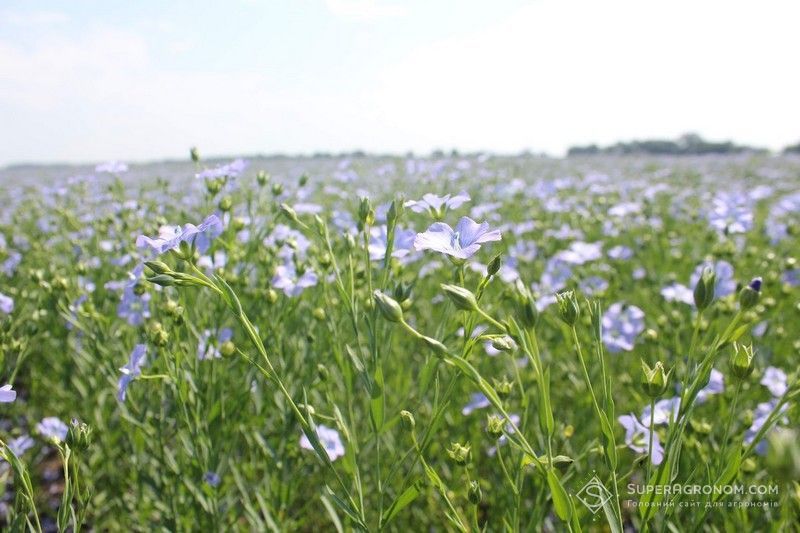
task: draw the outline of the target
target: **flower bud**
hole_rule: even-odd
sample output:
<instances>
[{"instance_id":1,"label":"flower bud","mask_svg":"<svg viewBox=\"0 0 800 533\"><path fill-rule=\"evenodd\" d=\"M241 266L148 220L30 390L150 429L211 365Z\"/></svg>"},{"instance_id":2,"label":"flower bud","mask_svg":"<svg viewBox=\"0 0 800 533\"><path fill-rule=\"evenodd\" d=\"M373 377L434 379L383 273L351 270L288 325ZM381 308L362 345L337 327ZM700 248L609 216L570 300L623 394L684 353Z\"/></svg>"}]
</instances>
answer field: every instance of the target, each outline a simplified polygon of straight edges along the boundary
<instances>
[{"instance_id":1,"label":"flower bud","mask_svg":"<svg viewBox=\"0 0 800 533\"><path fill-rule=\"evenodd\" d=\"M161 261L146 261L144 264L157 275L168 274L172 271L171 267L165 263Z\"/></svg>"},{"instance_id":2,"label":"flower bud","mask_svg":"<svg viewBox=\"0 0 800 533\"><path fill-rule=\"evenodd\" d=\"M373 293L375 303L385 319L391 322L401 322L403 319L403 313L402 309L396 300L376 289Z\"/></svg>"},{"instance_id":3,"label":"flower bud","mask_svg":"<svg viewBox=\"0 0 800 533\"><path fill-rule=\"evenodd\" d=\"M230 196L225 196L220 200L218 204L218 208L223 212L229 212L232 207L232 200Z\"/></svg>"},{"instance_id":4,"label":"flower bud","mask_svg":"<svg viewBox=\"0 0 800 533\"><path fill-rule=\"evenodd\" d=\"M286 203L281 203L280 206L281 213L287 217L290 220L294 222L298 222L298 217L296 212L291 206Z\"/></svg>"},{"instance_id":5,"label":"flower bud","mask_svg":"<svg viewBox=\"0 0 800 533\"><path fill-rule=\"evenodd\" d=\"M359 229L362 230L366 226L370 226L374 224L375 220L375 212L371 206L370 201L368 197L364 197L360 199L359 212Z\"/></svg>"},{"instance_id":6,"label":"flower bud","mask_svg":"<svg viewBox=\"0 0 800 533\"><path fill-rule=\"evenodd\" d=\"M229 340L224 342L220 345L219 350L220 354L224 357L231 357L236 353L236 349L235 344Z\"/></svg>"},{"instance_id":7,"label":"flower bud","mask_svg":"<svg viewBox=\"0 0 800 533\"><path fill-rule=\"evenodd\" d=\"M330 375L329 371L326 366L322 364L318 364L317 367L317 373L320 380L324 382L329 380Z\"/></svg>"},{"instance_id":8,"label":"flower bud","mask_svg":"<svg viewBox=\"0 0 800 533\"><path fill-rule=\"evenodd\" d=\"M86 424L78 421L79 420L73 418L67 432L66 443L70 448L79 451L84 451L90 447L92 440L92 428Z\"/></svg>"},{"instance_id":9,"label":"flower bud","mask_svg":"<svg viewBox=\"0 0 800 533\"><path fill-rule=\"evenodd\" d=\"M694 302L698 310L704 310L712 303L715 295L716 272L710 267L705 267L695 286L693 293Z\"/></svg>"},{"instance_id":10,"label":"flower bud","mask_svg":"<svg viewBox=\"0 0 800 533\"><path fill-rule=\"evenodd\" d=\"M206 188L209 194L213 196L220 192L221 188L222 190L223 182L219 179L207 179L206 182Z\"/></svg>"},{"instance_id":11,"label":"flower bud","mask_svg":"<svg viewBox=\"0 0 800 533\"><path fill-rule=\"evenodd\" d=\"M264 186L268 183L270 177L268 173L263 170L259 170L256 175L256 179L259 186L263 187Z\"/></svg>"},{"instance_id":12,"label":"flower bud","mask_svg":"<svg viewBox=\"0 0 800 533\"><path fill-rule=\"evenodd\" d=\"M432 351L438 355L445 355L448 351L446 346L439 341L435 339L425 336L421 337L421 339Z\"/></svg>"},{"instance_id":13,"label":"flower bud","mask_svg":"<svg viewBox=\"0 0 800 533\"><path fill-rule=\"evenodd\" d=\"M470 502L474 505L480 504L482 498L482 494L480 486L478 482L474 480L470 482L468 490L468 498Z\"/></svg>"},{"instance_id":14,"label":"flower bud","mask_svg":"<svg viewBox=\"0 0 800 533\"><path fill-rule=\"evenodd\" d=\"M730 368L733 375L740 379L746 379L751 375L754 369L754 350L752 345L744 345L734 342L734 353L730 361Z\"/></svg>"},{"instance_id":15,"label":"flower bud","mask_svg":"<svg viewBox=\"0 0 800 533\"><path fill-rule=\"evenodd\" d=\"M415 419L412 413L406 410L402 410L400 413L401 420L406 428L412 430L415 428Z\"/></svg>"},{"instance_id":16,"label":"flower bud","mask_svg":"<svg viewBox=\"0 0 800 533\"><path fill-rule=\"evenodd\" d=\"M494 338L491 343L491 346L498 351L509 352L513 351L516 347L511 337L505 335L500 337Z\"/></svg>"},{"instance_id":17,"label":"flower bud","mask_svg":"<svg viewBox=\"0 0 800 533\"><path fill-rule=\"evenodd\" d=\"M302 174L298 180L298 185L299 187L303 187L307 184L309 179L308 175L304 173L305 174Z\"/></svg>"},{"instance_id":18,"label":"flower bud","mask_svg":"<svg viewBox=\"0 0 800 533\"><path fill-rule=\"evenodd\" d=\"M175 285L175 280L172 276L165 274L161 274L147 278L147 282L148 281L157 285L165 287Z\"/></svg>"},{"instance_id":19,"label":"flower bud","mask_svg":"<svg viewBox=\"0 0 800 533\"><path fill-rule=\"evenodd\" d=\"M280 196L283 192L283 188L282 184L278 183L273 183L271 190L272 193L274 197Z\"/></svg>"},{"instance_id":20,"label":"flower bud","mask_svg":"<svg viewBox=\"0 0 800 533\"><path fill-rule=\"evenodd\" d=\"M448 456L459 466L465 466L469 459L471 449L470 445L462 445L459 443L451 443L450 449L447 449Z\"/></svg>"},{"instance_id":21,"label":"flower bud","mask_svg":"<svg viewBox=\"0 0 800 533\"><path fill-rule=\"evenodd\" d=\"M393 200L387 212L387 225L390 227L396 224L397 220L401 218L405 210L403 198L397 198Z\"/></svg>"},{"instance_id":22,"label":"flower bud","mask_svg":"<svg viewBox=\"0 0 800 533\"><path fill-rule=\"evenodd\" d=\"M326 317L326 313L324 308L320 307L317 307L312 310L312 314L313 318L319 321L323 321Z\"/></svg>"},{"instance_id":23,"label":"flower bud","mask_svg":"<svg viewBox=\"0 0 800 533\"><path fill-rule=\"evenodd\" d=\"M798 444L798 435L797 431L786 428L781 428L774 431L771 431L767 437L768 446L767 450L766 463L768 471L778 479L785 482L796 481L800 476L800 444Z\"/></svg>"},{"instance_id":24,"label":"flower bud","mask_svg":"<svg viewBox=\"0 0 800 533\"><path fill-rule=\"evenodd\" d=\"M441 284L441 288L457 308L464 311L474 311L478 309L477 299L471 291L465 288L449 284Z\"/></svg>"},{"instance_id":25,"label":"flower bud","mask_svg":"<svg viewBox=\"0 0 800 533\"><path fill-rule=\"evenodd\" d=\"M268 304L273 304L276 302L278 298L278 294L274 289L271 288L266 291L265 297Z\"/></svg>"},{"instance_id":26,"label":"flower bud","mask_svg":"<svg viewBox=\"0 0 800 533\"><path fill-rule=\"evenodd\" d=\"M762 284L762 280L760 277L756 277L746 286L739 292L739 305L742 310L746 310L754 307L758 302Z\"/></svg>"},{"instance_id":27,"label":"flower bud","mask_svg":"<svg viewBox=\"0 0 800 533\"><path fill-rule=\"evenodd\" d=\"M200 156L199 151L197 147L191 147L190 152L190 156L191 160L195 163L198 163L200 160Z\"/></svg>"},{"instance_id":28,"label":"flower bud","mask_svg":"<svg viewBox=\"0 0 800 533\"><path fill-rule=\"evenodd\" d=\"M666 391L671 371L666 371L661 362L657 362L652 369L643 361L641 361L643 373L642 378L642 386L646 394L652 398L656 398L660 396Z\"/></svg>"},{"instance_id":29,"label":"flower bud","mask_svg":"<svg viewBox=\"0 0 800 533\"><path fill-rule=\"evenodd\" d=\"M513 383L508 380L504 375L501 381L493 378L493 386L498 395L503 398L508 397L511 393L513 389Z\"/></svg>"},{"instance_id":30,"label":"flower bud","mask_svg":"<svg viewBox=\"0 0 800 533\"><path fill-rule=\"evenodd\" d=\"M487 428L486 430L489 436L497 440L503 433L505 422L503 418L495 414L490 414L487 418Z\"/></svg>"},{"instance_id":31,"label":"flower bud","mask_svg":"<svg viewBox=\"0 0 800 533\"><path fill-rule=\"evenodd\" d=\"M516 317L525 328L535 328L539 317L539 312L534 299L530 292L520 280L517 280L515 298Z\"/></svg>"},{"instance_id":32,"label":"flower bud","mask_svg":"<svg viewBox=\"0 0 800 533\"><path fill-rule=\"evenodd\" d=\"M487 276L494 276L499 270L501 266L501 255L496 255L490 262L487 267Z\"/></svg>"},{"instance_id":33,"label":"flower bud","mask_svg":"<svg viewBox=\"0 0 800 533\"><path fill-rule=\"evenodd\" d=\"M556 294L557 303L559 308L559 313L560 317L567 325L572 326L576 324L580 311L578 302L574 291L570 290Z\"/></svg>"}]
</instances>

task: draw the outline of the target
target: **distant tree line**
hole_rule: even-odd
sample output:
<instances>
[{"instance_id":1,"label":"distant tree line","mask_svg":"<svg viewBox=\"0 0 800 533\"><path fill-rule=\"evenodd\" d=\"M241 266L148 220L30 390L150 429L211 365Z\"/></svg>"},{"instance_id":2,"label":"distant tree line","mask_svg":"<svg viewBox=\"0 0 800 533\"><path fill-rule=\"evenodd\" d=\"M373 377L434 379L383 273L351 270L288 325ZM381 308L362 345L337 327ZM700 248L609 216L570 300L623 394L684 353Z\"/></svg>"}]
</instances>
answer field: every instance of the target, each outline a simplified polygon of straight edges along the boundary
<instances>
[{"instance_id":1,"label":"distant tree line","mask_svg":"<svg viewBox=\"0 0 800 533\"><path fill-rule=\"evenodd\" d=\"M729 141L721 142L708 142L696 134L686 134L675 140L639 140L628 142L620 142L603 148L595 144L584 146L575 146L568 149L568 156L591 155L628 155L637 154L660 155L695 155L718 154L734 154L746 152L766 152L765 149L735 144Z\"/></svg>"},{"instance_id":2,"label":"distant tree line","mask_svg":"<svg viewBox=\"0 0 800 533\"><path fill-rule=\"evenodd\" d=\"M800 142L797 143L786 147L785 147L783 151L784 154L800 154Z\"/></svg>"}]
</instances>

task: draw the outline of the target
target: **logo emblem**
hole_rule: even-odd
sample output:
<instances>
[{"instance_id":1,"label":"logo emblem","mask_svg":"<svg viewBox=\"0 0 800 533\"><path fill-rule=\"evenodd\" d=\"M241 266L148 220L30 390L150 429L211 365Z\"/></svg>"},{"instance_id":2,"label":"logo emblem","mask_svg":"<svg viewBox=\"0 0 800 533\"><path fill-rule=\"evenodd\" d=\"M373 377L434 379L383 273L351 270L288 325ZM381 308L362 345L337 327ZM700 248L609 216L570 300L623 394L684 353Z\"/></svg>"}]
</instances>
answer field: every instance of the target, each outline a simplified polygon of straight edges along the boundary
<instances>
[{"instance_id":1,"label":"logo emblem","mask_svg":"<svg viewBox=\"0 0 800 533\"><path fill-rule=\"evenodd\" d=\"M603 506L607 502L613 497L612 493L604 486L598 477L595 475L574 495L595 515Z\"/></svg>"}]
</instances>

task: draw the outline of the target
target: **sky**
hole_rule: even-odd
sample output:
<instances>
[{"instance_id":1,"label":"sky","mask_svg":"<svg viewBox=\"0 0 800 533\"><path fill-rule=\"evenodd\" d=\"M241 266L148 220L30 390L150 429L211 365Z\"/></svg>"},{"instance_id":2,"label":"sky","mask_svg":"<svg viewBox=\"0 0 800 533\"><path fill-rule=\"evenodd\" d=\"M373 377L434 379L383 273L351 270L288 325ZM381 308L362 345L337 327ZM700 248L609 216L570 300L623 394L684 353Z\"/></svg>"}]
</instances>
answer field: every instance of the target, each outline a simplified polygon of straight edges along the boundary
<instances>
[{"instance_id":1,"label":"sky","mask_svg":"<svg viewBox=\"0 0 800 533\"><path fill-rule=\"evenodd\" d=\"M35 162L143 161L186 157L192 145L206 155L289 154L362 150L385 153L428 152L434 149L512 153L526 150L561 155L570 145L648 138L669 138L693 131L713 140L732 140L776 150L800 140L800 70L798 66L800 2L771 0L530 0L460 1L403 0L136 0L3 0L0 4L0 165Z\"/></svg>"}]
</instances>

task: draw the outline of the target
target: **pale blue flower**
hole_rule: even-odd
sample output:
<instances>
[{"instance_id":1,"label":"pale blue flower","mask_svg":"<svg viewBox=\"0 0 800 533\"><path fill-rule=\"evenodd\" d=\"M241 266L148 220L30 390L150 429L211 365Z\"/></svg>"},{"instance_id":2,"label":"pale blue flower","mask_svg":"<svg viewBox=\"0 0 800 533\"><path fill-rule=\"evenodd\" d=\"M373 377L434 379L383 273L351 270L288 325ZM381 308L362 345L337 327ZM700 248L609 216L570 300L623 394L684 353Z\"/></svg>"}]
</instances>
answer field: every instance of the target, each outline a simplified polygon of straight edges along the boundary
<instances>
[{"instance_id":1,"label":"pale blue flower","mask_svg":"<svg viewBox=\"0 0 800 533\"><path fill-rule=\"evenodd\" d=\"M734 293L736 289L736 282L734 278L734 270L732 265L726 261L722 260L714 262L707 261L697 266L690 279L690 287L695 287L703 272L706 267L710 267L716 273L715 288L715 298L722 298Z\"/></svg>"},{"instance_id":2,"label":"pale blue flower","mask_svg":"<svg viewBox=\"0 0 800 533\"><path fill-rule=\"evenodd\" d=\"M771 412L777 407L778 398L774 398L768 402L759 403L756 408L753 414L753 421L750 427L746 430L743 442L746 445L750 445L754 441L756 436L767 421ZM757 444L755 449L758 454L762 455L766 453L766 440L763 440ZM789 404L784 404L780 411L782 413L789 408ZM784 417L783 422L787 422ZM777 422L781 422L780 418Z\"/></svg>"},{"instance_id":3,"label":"pale blue flower","mask_svg":"<svg viewBox=\"0 0 800 533\"><path fill-rule=\"evenodd\" d=\"M627 246L621 245L617 245L608 250L607 254L609 258L617 260L627 260L633 257L633 250Z\"/></svg>"},{"instance_id":4,"label":"pale blue flower","mask_svg":"<svg viewBox=\"0 0 800 533\"><path fill-rule=\"evenodd\" d=\"M12 439L7 443L7 447L18 457L19 457L35 445L35 441L28 435L22 435L13 439Z\"/></svg>"},{"instance_id":5,"label":"pale blue flower","mask_svg":"<svg viewBox=\"0 0 800 533\"><path fill-rule=\"evenodd\" d=\"M316 426L316 434L322 446L326 452L330 460L334 461L340 457L345 455L345 449L340 436L339 431L321 424ZM300 444L301 448L314 451L314 449L307 436L303 434L300 440Z\"/></svg>"},{"instance_id":6,"label":"pale blue flower","mask_svg":"<svg viewBox=\"0 0 800 533\"><path fill-rule=\"evenodd\" d=\"M0 292L0 311L4 314L9 314L13 312L14 306L14 300L10 297Z\"/></svg>"},{"instance_id":7,"label":"pale blue flower","mask_svg":"<svg viewBox=\"0 0 800 533\"><path fill-rule=\"evenodd\" d=\"M371 261L380 261L384 260L388 243L387 227L384 225L370 228L370 239L368 247ZM397 258L403 258L412 253L416 232L412 230L407 230L399 227L395 229L393 248L391 256Z\"/></svg>"},{"instance_id":8,"label":"pale blue flower","mask_svg":"<svg viewBox=\"0 0 800 533\"><path fill-rule=\"evenodd\" d=\"M650 432L649 427L640 422L633 414L619 416L618 420L625 430L625 444L632 450L638 453L649 453ZM659 435L653 431L652 440L652 453L651 460L653 465L658 465L663 461L664 455L664 450L660 443Z\"/></svg>"},{"instance_id":9,"label":"pale blue flower","mask_svg":"<svg viewBox=\"0 0 800 533\"><path fill-rule=\"evenodd\" d=\"M609 352L632 351L636 339L644 330L644 312L638 307L617 302L608 307L602 318L602 338Z\"/></svg>"},{"instance_id":10,"label":"pale blue flower","mask_svg":"<svg viewBox=\"0 0 800 533\"><path fill-rule=\"evenodd\" d=\"M217 335L216 339L212 339L212 333L209 329L204 330L203 335L199 338L197 353L198 359L203 360L212 359L222 357L218 347L232 339L233 333L230 328L222 328Z\"/></svg>"},{"instance_id":11,"label":"pale blue flower","mask_svg":"<svg viewBox=\"0 0 800 533\"><path fill-rule=\"evenodd\" d=\"M198 226L188 223L182 228L175 226L165 226L160 228L158 236L153 238L141 235L136 240L136 247L142 249L149 249L157 255L177 248L183 242L194 243L199 253L205 253L210 245L210 241L220 235L223 230L223 225L220 219L215 215L210 215Z\"/></svg>"},{"instance_id":12,"label":"pale blue flower","mask_svg":"<svg viewBox=\"0 0 800 533\"><path fill-rule=\"evenodd\" d=\"M46 417L39 422L36 427L38 433L43 437L47 439L55 439L63 442L66 438L68 431L68 426L57 417Z\"/></svg>"},{"instance_id":13,"label":"pale blue flower","mask_svg":"<svg viewBox=\"0 0 800 533\"><path fill-rule=\"evenodd\" d=\"M17 392L13 390L11 384L6 384L0 388L0 403L10 403L15 401L17 396Z\"/></svg>"},{"instance_id":14,"label":"pale blue flower","mask_svg":"<svg viewBox=\"0 0 800 533\"><path fill-rule=\"evenodd\" d=\"M653 411L653 423L656 425L669 424L673 419L676 420L680 409L680 396L667 399L662 399L655 403L655 408ZM648 404L643 410L641 416L641 421L649 426L651 414L651 409Z\"/></svg>"},{"instance_id":15,"label":"pale blue flower","mask_svg":"<svg viewBox=\"0 0 800 533\"><path fill-rule=\"evenodd\" d=\"M580 241L576 241L571 244L569 248L558 253L555 257L561 261L570 264L577 265L581 265L585 263L602 258L602 242L587 243Z\"/></svg>"},{"instance_id":16,"label":"pale blue flower","mask_svg":"<svg viewBox=\"0 0 800 533\"><path fill-rule=\"evenodd\" d=\"M678 302L690 305L694 305L694 300L693 291L684 285L674 282L673 283L661 289L661 295L669 302Z\"/></svg>"},{"instance_id":17,"label":"pale blue flower","mask_svg":"<svg viewBox=\"0 0 800 533\"><path fill-rule=\"evenodd\" d=\"M137 344L131 352L128 363L124 367L120 368L121 375L118 384L118 392L117 397L120 402L124 402L126 398L126 393L128 385L137 377L141 374L141 369L146 361L147 351L145 344Z\"/></svg>"},{"instance_id":18,"label":"pale blue flower","mask_svg":"<svg viewBox=\"0 0 800 533\"><path fill-rule=\"evenodd\" d=\"M316 285L318 281L318 276L313 270L309 269L306 270L299 276L292 261L287 263L278 266L272 279L271 283L274 288L282 290L288 297L295 297L300 295L305 289Z\"/></svg>"},{"instance_id":19,"label":"pale blue flower","mask_svg":"<svg viewBox=\"0 0 800 533\"><path fill-rule=\"evenodd\" d=\"M440 196L430 193L424 194L422 199L418 201L410 200L405 202L405 206L418 213L429 211L438 217L443 216L445 210L459 207L471 199L469 195L463 192L453 196L449 195Z\"/></svg>"},{"instance_id":20,"label":"pale blue flower","mask_svg":"<svg viewBox=\"0 0 800 533\"><path fill-rule=\"evenodd\" d=\"M228 164L220 165L212 169L206 169L196 174L196 179L212 179L226 177L236 178L248 167L248 162L240 158L234 160Z\"/></svg>"},{"instance_id":21,"label":"pale blue flower","mask_svg":"<svg viewBox=\"0 0 800 533\"><path fill-rule=\"evenodd\" d=\"M221 480L220 476L216 472L210 471L203 474L203 481L211 487L216 488L220 484Z\"/></svg>"},{"instance_id":22,"label":"pale blue flower","mask_svg":"<svg viewBox=\"0 0 800 533\"><path fill-rule=\"evenodd\" d=\"M707 216L712 227L725 234L744 233L750 230L753 226L753 213L750 200L747 196L741 193L736 193L720 192L714 197L712 209Z\"/></svg>"},{"instance_id":23,"label":"pale blue flower","mask_svg":"<svg viewBox=\"0 0 800 533\"><path fill-rule=\"evenodd\" d=\"M490 404L490 402L486 396L482 393L473 393L470 397L470 401L462 409L462 414L466 416L470 414L474 411L478 409L482 409L488 407Z\"/></svg>"},{"instance_id":24,"label":"pale blue flower","mask_svg":"<svg viewBox=\"0 0 800 533\"><path fill-rule=\"evenodd\" d=\"M710 396L723 393L725 388L724 383L724 374L716 369L712 368L709 377L709 381L704 388L699 391L695 400L699 403L704 403Z\"/></svg>"},{"instance_id":25,"label":"pale blue flower","mask_svg":"<svg viewBox=\"0 0 800 533\"><path fill-rule=\"evenodd\" d=\"M480 249L481 245L489 242L501 240L501 234L498 230L490 231L488 223L479 224L468 217L461 217L454 231L447 223L437 222L431 225L426 232L417 234L414 243L415 250L432 250L452 256L458 259L466 259L472 256Z\"/></svg>"},{"instance_id":26,"label":"pale blue flower","mask_svg":"<svg viewBox=\"0 0 800 533\"><path fill-rule=\"evenodd\" d=\"M95 172L102 173L120 174L128 171L129 168L127 164L117 161L111 161L99 164L95 167Z\"/></svg>"},{"instance_id":27,"label":"pale blue flower","mask_svg":"<svg viewBox=\"0 0 800 533\"><path fill-rule=\"evenodd\" d=\"M760 384L766 387L774 397L780 397L785 393L788 388L786 372L779 368L770 366L765 369Z\"/></svg>"}]
</instances>

